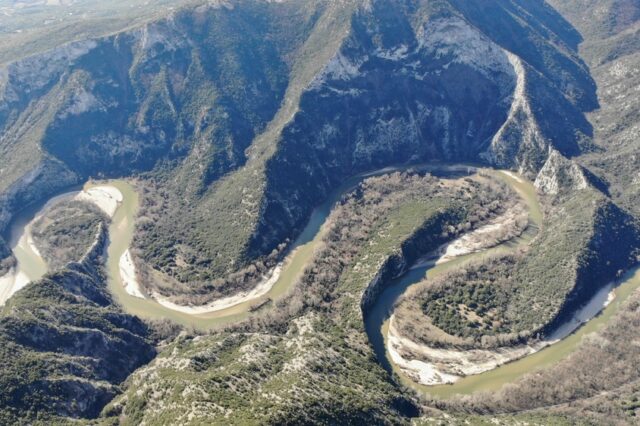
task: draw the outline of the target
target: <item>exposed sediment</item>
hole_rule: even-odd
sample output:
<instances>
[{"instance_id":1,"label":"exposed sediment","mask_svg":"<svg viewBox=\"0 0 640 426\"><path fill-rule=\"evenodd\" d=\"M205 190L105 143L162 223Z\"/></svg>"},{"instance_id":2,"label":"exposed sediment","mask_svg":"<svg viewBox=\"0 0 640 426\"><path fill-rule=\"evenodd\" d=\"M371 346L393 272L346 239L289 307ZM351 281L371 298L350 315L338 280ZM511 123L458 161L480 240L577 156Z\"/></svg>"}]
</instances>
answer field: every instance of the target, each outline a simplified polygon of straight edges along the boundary
<instances>
[{"instance_id":1,"label":"exposed sediment","mask_svg":"<svg viewBox=\"0 0 640 426\"><path fill-rule=\"evenodd\" d=\"M216 312L227 309L239 304L249 301L256 300L265 295L270 291L278 280L283 267L283 264L279 264L274 268L255 286L249 290L240 292L231 296L218 299L206 305L182 305L174 303L157 293L153 293L153 298L161 305L172 310L193 315L198 315Z\"/></svg>"},{"instance_id":2,"label":"exposed sediment","mask_svg":"<svg viewBox=\"0 0 640 426\"><path fill-rule=\"evenodd\" d=\"M615 297L613 284L609 284L601 289L589 302L575 313L572 318L557 328L553 333L541 340L535 340L527 344L512 345L491 349L475 349L467 350L436 348L414 342L401 334L395 324L395 315L390 317L387 338L388 353L393 361L406 375L417 383L424 385L437 385L454 383L466 376L480 374L537 352L564 339L603 310Z\"/></svg>"}]
</instances>

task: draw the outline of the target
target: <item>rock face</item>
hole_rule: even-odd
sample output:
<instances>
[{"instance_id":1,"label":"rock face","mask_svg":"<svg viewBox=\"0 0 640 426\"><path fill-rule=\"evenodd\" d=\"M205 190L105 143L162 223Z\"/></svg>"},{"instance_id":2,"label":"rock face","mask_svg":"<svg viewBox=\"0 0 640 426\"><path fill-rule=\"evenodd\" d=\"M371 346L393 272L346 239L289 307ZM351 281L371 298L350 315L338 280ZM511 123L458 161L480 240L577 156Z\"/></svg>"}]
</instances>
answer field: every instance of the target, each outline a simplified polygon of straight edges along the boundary
<instances>
[{"instance_id":1,"label":"rock face","mask_svg":"<svg viewBox=\"0 0 640 426\"><path fill-rule=\"evenodd\" d=\"M274 242L282 240L284 230L300 228L311 209L338 182L355 172L398 162L431 160L474 161L481 159L498 166L517 169L533 178L543 166L552 148L564 156L576 155L587 147L591 129L581 111L593 104L593 84L584 68L573 69L566 75L573 83L554 81L547 64L523 59L549 50L548 41L540 40L525 46L513 46L492 28L489 18L478 11L453 3L436 10L419 9L415 13L394 11L384 2L373 2L369 10L356 12L350 32L338 51L301 97L299 111L283 129L276 152L266 164L266 185L257 215L258 223L249 246L254 256L273 248ZM573 100L562 87L579 87L581 101ZM569 59L555 56L552 61L564 62Z\"/></svg>"},{"instance_id":2,"label":"rock face","mask_svg":"<svg viewBox=\"0 0 640 426\"><path fill-rule=\"evenodd\" d=\"M550 153L544 165L537 175L534 185L541 193L551 195L558 195L562 189L569 191L577 191L585 189L589 186L589 182L583 169L577 164L568 160L555 150L550 150Z\"/></svg>"},{"instance_id":3,"label":"rock face","mask_svg":"<svg viewBox=\"0 0 640 426\"><path fill-rule=\"evenodd\" d=\"M603 195L608 187L572 158L594 150L592 130L584 114L597 107L595 85L577 50L582 37L543 0L338 0L326 1L174 1L176 8L135 24L101 33L110 35L67 43L28 57L5 62L0 71L0 232L19 208L92 176L139 176L147 203L132 253L141 253L142 263L175 279L174 291L208 293L218 279L262 262L298 233L314 207L350 175L398 163L434 161L479 162L520 171L553 201L569 194L582 199L558 207L556 225L567 222L566 211L582 213L575 226L548 228L562 240L553 247L543 239L533 268L524 275L544 284L524 286L516 309L539 321L540 314L529 307L539 289L554 290L546 315L570 312L633 259L639 238L630 217ZM23 290L0 316L0 423L14 424L20 416L34 422L36 414L94 418L129 373L155 356L146 325L113 305L98 258L100 241L88 258ZM343 324L311 320L298 322L288 335L275 338L270 334L240 336L251 344L226 342L218 336L184 339L195 345L185 364L177 353L176 375L157 376L167 362L164 358L138 376L138 386L148 385L148 396L132 389L122 404L139 413L149 396L165 411L169 393L190 410L183 423L204 410L198 404L188 407L190 392L199 391L201 405L216 406L206 388L195 389L187 382L205 377L230 405L244 405L258 395L263 401L254 412L286 399L268 392L273 376L288 399L293 378L314 392L296 392L301 401L271 419L272 423L307 422L326 405L331 410L325 422L402 422L406 395L376 366L363 333L349 334ZM615 150L613 181L622 187L637 173L637 155L620 146L637 140L637 103L627 81L637 81L637 54L599 69L600 77L611 81L604 94L610 105L597 128ZM590 65L628 54L637 46L636 13L622 13L610 22L622 47L590 61ZM305 330L319 341L309 340L306 351L316 358L284 359L272 350L276 342L284 353ZM418 241L383 266L388 276L401 271L422 247ZM186 382L179 393L173 381L159 394L150 380L177 377ZM384 280L373 273L363 303L366 308ZM606 126L618 112L617 99L623 94L626 125ZM0 271L12 262L0 239ZM566 246L577 241L586 248L568 259ZM235 377L229 358L246 366L242 379ZM351 392L354 370L360 373L359 398ZM361 327L359 311L344 320ZM632 201L640 191L639 179L633 180ZM616 243L621 251L600 256ZM345 379L349 386L330 382L335 376ZM577 0L566 0L576 11L582 8ZM280 369L287 375L282 381L272 371ZM623 11L638 9L627 0L624 5ZM558 284L558 271L569 277ZM243 386L248 397L236 398ZM355 413L344 401L359 405ZM371 383L380 387L373 398Z\"/></svg>"},{"instance_id":4,"label":"rock face","mask_svg":"<svg viewBox=\"0 0 640 426\"><path fill-rule=\"evenodd\" d=\"M266 255L301 228L313 207L346 177L371 168L411 161L482 161L534 175L543 167L552 149L566 158L588 148L591 129L582 112L594 106L594 85L575 51L579 36L549 9L534 2L527 11L508 2L490 1L481 8L458 1L349 1L341 2L242 2L183 8L167 16L108 37L76 42L7 65L0 74L1 154L13 159L0 170L0 228L22 202L40 198L57 187L94 175L126 175L150 169L176 209L147 224L149 237L136 240L147 262L160 271L178 270L179 281L210 280L235 271ZM64 179L30 179L34 171L23 164L40 158L40 168L55 165ZM158 250L164 238L186 228L180 245ZM228 229L230 237L210 229ZM210 274L197 265L208 264Z\"/></svg>"}]
</instances>

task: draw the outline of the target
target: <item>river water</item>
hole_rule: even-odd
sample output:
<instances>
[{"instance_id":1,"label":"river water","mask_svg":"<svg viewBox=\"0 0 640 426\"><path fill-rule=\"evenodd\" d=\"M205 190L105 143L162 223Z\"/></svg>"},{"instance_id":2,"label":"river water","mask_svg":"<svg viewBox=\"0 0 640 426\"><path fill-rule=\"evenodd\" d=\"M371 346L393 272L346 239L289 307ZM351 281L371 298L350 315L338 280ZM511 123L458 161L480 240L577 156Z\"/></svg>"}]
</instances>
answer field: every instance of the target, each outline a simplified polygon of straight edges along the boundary
<instances>
[{"instance_id":1,"label":"river water","mask_svg":"<svg viewBox=\"0 0 640 426\"><path fill-rule=\"evenodd\" d=\"M532 185L510 174L494 171L493 174L508 183L522 196L529 208L530 225L524 236L482 252L460 257L439 265L427 264L411 270L403 276L395 280L377 299L372 309L365 318L365 328L379 361L387 370L396 372L405 384L432 395L444 397L484 390L496 389L524 374L535 369L551 365L564 357L576 348L582 336L599 328L616 312L620 305L640 284L640 273L635 271L628 274L616 292L617 298L601 314L567 338L537 353L485 373L464 378L452 385L434 386L419 386L403 375L389 360L385 344L389 315L394 303L410 286L426 277L433 277L470 260L502 252L508 252L531 240L542 220L542 214ZM250 300L219 311L195 315L181 312L165 307L150 299L143 299L127 294L120 278L119 259L131 245L139 201L138 196L131 184L121 180L112 180L98 185L114 185L123 195L123 200L110 225L107 252L108 285L116 300L127 312L148 319L170 319L181 324L199 329L208 329L239 321L251 315L250 308L257 300ZM474 171L472 167L464 165L450 166L424 165L420 166L387 168L356 176L331 193L327 200L315 209L307 225L295 242L286 258L279 278L266 296L276 301L290 290L311 259L323 236L323 224L337 201L346 193L367 177L411 168L427 170L435 174L463 174ZM24 234L24 230L37 213L32 209L19 214L11 225L12 247L20 262L20 268L33 280L40 278L46 271L46 264L32 251L20 252L25 246L18 243Z\"/></svg>"},{"instance_id":2,"label":"river water","mask_svg":"<svg viewBox=\"0 0 640 426\"><path fill-rule=\"evenodd\" d=\"M251 306L256 304L255 298L228 308L201 314L193 314L177 311L161 305L154 300L135 297L125 291L119 272L119 258L129 247L133 238L134 224L133 220L136 216L139 202L138 197L132 186L124 181L109 181L108 183L119 189L123 195L124 201L114 217L109 230L110 240L108 251L107 266L109 277L109 287L119 303L130 313L149 319L161 319L168 318L181 324L201 329L209 329L239 321L249 316ZM439 165L408 166L391 167L361 174L349 179L329 195L325 201L314 210L306 226L292 245L289 253L285 258L281 274L271 289L263 298L269 297L273 300L280 298L290 290L303 272L323 238L323 224L334 206L344 194L355 188L360 182L368 177L410 169L429 171L435 174L467 174L474 168L462 165L449 166Z\"/></svg>"},{"instance_id":3,"label":"river water","mask_svg":"<svg viewBox=\"0 0 640 426\"><path fill-rule=\"evenodd\" d=\"M8 235L7 241L17 261L16 267L8 274L0 279L0 306L4 305L14 293L29 283L40 279L48 272L48 266L46 262L34 248L36 245L30 244L31 226L41 212L54 204L74 197L79 191L73 191L60 194L40 203L36 203L23 210L12 220Z\"/></svg>"},{"instance_id":4,"label":"river water","mask_svg":"<svg viewBox=\"0 0 640 426\"><path fill-rule=\"evenodd\" d=\"M607 323L618 310L623 302L640 286L640 269L635 269L624 276L615 291L615 299L598 315L587 322L567 337L540 351L481 374L467 376L452 384L431 386L421 385L408 378L399 367L392 362L386 343L389 327L389 319L394 305L400 296L412 286L427 278L433 278L472 260L478 260L484 257L510 252L524 244L528 244L535 235L542 222L542 214L537 200L535 188L531 184L509 174L494 172L514 188L525 201L529 209L529 227L521 237L484 251L455 258L447 262L435 265L435 261L410 270L402 276L391 282L377 299L375 304L365 318L365 328L378 359L387 371L395 373L402 383L421 392L437 398L443 398L482 391L496 390L526 374L537 369L551 366L564 358L576 349L584 336L597 330Z\"/></svg>"}]
</instances>

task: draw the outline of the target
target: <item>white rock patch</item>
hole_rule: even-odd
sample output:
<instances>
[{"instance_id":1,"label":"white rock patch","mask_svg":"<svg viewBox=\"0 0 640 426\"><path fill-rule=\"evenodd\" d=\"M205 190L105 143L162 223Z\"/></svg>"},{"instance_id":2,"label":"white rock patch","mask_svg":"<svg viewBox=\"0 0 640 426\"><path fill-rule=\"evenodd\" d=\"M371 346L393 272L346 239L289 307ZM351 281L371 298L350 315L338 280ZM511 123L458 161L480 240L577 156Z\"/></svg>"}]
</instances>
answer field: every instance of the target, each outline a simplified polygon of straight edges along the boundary
<instances>
[{"instance_id":1,"label":"white rock patch","mask_svg":"<svg viewBox=\"0 0 640 426\"><path fill-rule=\"evenodd\" d=\"M562 178L559 176L562 172L570 178L570 187L577 191L588 188L589 184L585 175L579 165L572 161L565 158L556 150L550 149L549 156L547 160L537 176L534 185L539 191L545 194L552 195L558 194L563 186L561 182Z\"/></svg>"},{"instance_id":2,"label":"white rock patch","mask_svg":"<svg viewBox=\"0 0 640 426\"><path fill-rule=\"evenodd\" d=\"M437 58L451 58L452 62L468 65L489 76L495 72L503 72L509 75L513 75L513 68L510 66L506 51L486 37L479 31L460 18L436 19L427 23L417 33L419 48L425 49Z\"/></svg>"},{"instance_id":3,"label":"white rock patch","mask_svg":"<svg viewBox=\"0 0 640 426\"><path fill-rule=\"evenodd\" d=\"M123 287L124 287L126 292L132 296L144 299L145 297L141 290L137 280L135 266L131 257L130 250L127 249L119 259L119 271Z\"/></svg>"},{"instance_id":4,"label":"white rock patch","mask_svg":"<svg viewBox=\"0 0 640 426\"><path fill-rule=\"evenodd\" d=\"M504 229L511 227L515 228L520 235L525 228L519 229L517 222L523 211L517 207L513 208L492 220L487 224L475 230L464 235L445 246L440 257L435 264L441 264L449 261L457 257L466 255L490 248L502 242L501 240L495 240L492 237Z\"/></svg>"},{"instance_id":5,"label":"white rock patch","mask_svg":"<svg viewBox=\"0 0 640 426\"><path fill-rule=\"evenodd\" d=\"M351 79L360 75L360 69L361 63L353 63L339 51L327 64L323 70L316 76L309 86L309 88L313 90L318 88L328 81L335 80L342 80L346 81Z\"/></svg>"},{"instance_id":6,"label":"white rock patch","mask_svg":"<svg viewBox=\"0 0 640 426\"><path fill-rule=\"evenodd\" d=\"M74 198L77 200L81 200L91 202L101 209L107 215L112 218L117 210L119 205L123 200L123 195L118 189L112 186L104 185L106 186L97 186L81 192Z\"/></svg>"},{"instance_id":7,"label":"white rock patch","mask_svg":"<svg viewBox=\"0 0 640 426\"><path fill-rule=\"evenodd\" d=\"M377 49L374 54L378 57L389 60L393 61L397 61L407 58L409 49L407 45L402 44L395 48L387 50L383 49Z\"/></svg>"},{"instance_id":8,"label":"white rock patch","mask_svg":"<svg viewBox=\"0 0 640 426\"><path fill-rule=\"evenodd\" d=\"M95 110L100 109L101 105L100 101L90 92L83 88L81 88L74 93L69 106L61 113L60 118L63 119L70 115L78 115Z\"/></svg>"},{"instance_id":9,"label":"white rock patch","mask_svg":"<svg viewBox=\"0 0 640 426\"><path fill-rule=\"evenodd\" d=\"M12 297L15 293L25 287L30 281L29 277L23 272L19 272L13 269L11 271L0 278L0 306L4 306L7 300Z\"/></svg>"},{"instance_id":10,"label":"white rock patch","mask_svg":"<svg viewBox=\"0 0 640 426\"><path fill-rule=\"evenodd\" d=\"M9 64L6 71L11 79L11 84L17 90L23 90L28 93L41 89L45 86L54 78L61 73L78 59L97 47L97 43L91 40L68 43L45 53L40 54Z\"/></svg>"}]
</instances>

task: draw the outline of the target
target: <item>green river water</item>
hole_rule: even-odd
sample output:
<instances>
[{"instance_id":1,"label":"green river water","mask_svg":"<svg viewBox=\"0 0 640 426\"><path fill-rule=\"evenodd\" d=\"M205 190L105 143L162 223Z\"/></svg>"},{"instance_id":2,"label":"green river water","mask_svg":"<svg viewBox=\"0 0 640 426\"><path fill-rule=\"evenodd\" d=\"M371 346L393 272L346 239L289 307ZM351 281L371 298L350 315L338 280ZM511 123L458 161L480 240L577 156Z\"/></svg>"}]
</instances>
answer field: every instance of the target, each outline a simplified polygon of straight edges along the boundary
<instances>
[{"instance_id":1,"label":"green river water","mask_svg":"<svg viewBox=\"0 0 640 426\"><path fill-rule=\"evenodd\" d=\"M453 384L430 386L421 385L408 378L390 359L386 343L390 317L394 304L407 289L426 278L432 278L472 260L513 250L519 246L529 243L542 223L542 215L534 187L529 183L515 178L503 172L493 172L516 190L528 205L530 226L521 237L490 249L460 257L438 265L430 264L412 270L390 283L378 298L374 306L365 319L365 326L376 355L383 366L389 371L393 371L405 385L436 398L445 398L462 394L470 394L475 392L496 390L529 372L552 365L564 358L576 349L584 336L597 330L604 326L618 310L622 304L640 285L640 271L635 269L627 274L615 290L615 299L599 314L579 328L575 332L558 342L535 353L480 374L464 377Z\"/></svg>"},{"instance_id":2,"label":"green river water","mask_svg":"<svg viewBox=\"0 0 640 426\"><path fill-rule=\"evenodd\" d=\"M512 250L519 245L528 243L535 234L542 221L542 216L533 185L502 172L489 171L516 189L528 205L530 214L530 226L522 237L482 252L460 257L439 265L428 265L413 269L391 283L377 299L375 304L365 318L365 327L376 354L382 365L390 371L395 371L404 383L426 393L440 397L496 389L530 371L551 365L564 357L575 349L584 335L598 329L614 315L623 301L640 285L640 273L633 271L628 274L616 291L617 298L599 315L565 339L539 352L485 373L464 378L453 385L433 386L419 386L406 377L390 362L386 351L385 340L389 315L396 300L409 287L426 277L432 277L451 269L467 261L488 255ZM184 325L200 329L209 329L239 321L251 315L250 308L257 300L250 300L219 311L195 315L179 312L163 306L152 300L138 298L128 294L123 287L119 271L119 259L131 244L139 201L138 196L131 184L121 180L111 180L98 185L112 185L120 190L124 198L110 225L107 252L107 266L110 290L127 312L148 319L170 319ZM288 292L304 270L323 237L323 225L332 208L342 195L354 187L366 177L413 168L427 170L435 174L456 172L460 173L471 169L465 165L447 166L430 165L422 166L387 168L354 177L332 193L324 203L315 209L306 227L293 245L290 253L285 259L281 275L267 295L261 297L276 300ZM43 276L42 263L33 252L23 253L19 247L14 252L29 278ZM24 230L25 220L19 216L12 227L12 235L18 241L19 233Z\"/></svg>"}]
</instances>

